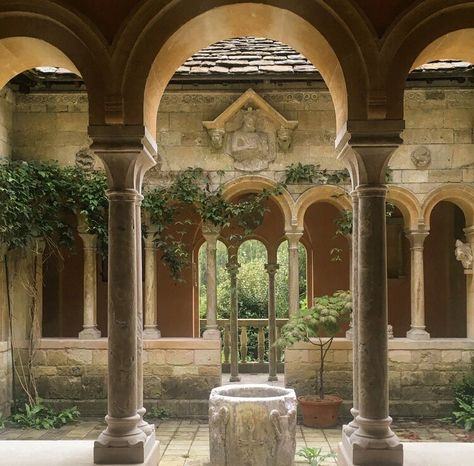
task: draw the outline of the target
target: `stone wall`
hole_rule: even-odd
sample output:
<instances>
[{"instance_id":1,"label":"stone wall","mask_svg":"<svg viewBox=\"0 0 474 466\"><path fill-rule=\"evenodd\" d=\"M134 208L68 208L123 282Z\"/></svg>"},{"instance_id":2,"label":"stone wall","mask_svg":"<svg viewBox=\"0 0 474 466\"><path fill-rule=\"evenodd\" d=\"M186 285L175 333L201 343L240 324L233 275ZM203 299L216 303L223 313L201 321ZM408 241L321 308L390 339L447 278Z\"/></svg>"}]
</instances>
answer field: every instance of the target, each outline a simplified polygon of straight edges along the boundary
<instances>
[{"instance_id":1,"label":"stone wall","mask_svg":"<svg viewBox=\"0 0 474 466\"><path fill-rule=\"evenodd\" d=\"M440 417L449 414L452 407L453 400L452 385L461 380L463 375L472 369L474 354L474 341L462 339L441 339L425 341L412 341L405 339L389 339L389 370L390 414L398 416L411 416ZM326 374L325 379L326 393L338 393L344 400L344 415L347 416L352 403L352 342L344 339L336 339L331 350L327 356ZM285 355L285 383L296 390L297 395L313 393L316 371L319 367L319 351L317 346L301 343L296 345L291 349L287 349Z\"/></svg>"},{"instance_id":2,"label":"stone wall","mask_svg":"<svg viewBox=\"0 0 474 466\"><path fill-rule=\"evenodd\" d=\"M144 394L146 406L159 406L166 409L171 416L205 416L207 412L207 401L212 388L221 385L220 349L218 341L178 338L165 338L145 341L144 362ZM106 413L107 347L107 340L42 339L34 362L39 395L45 402L58 406L66 406L77 405L83 415L91 414L100 415Z\"/></svg>"},{"instance_id":3,"label":"stone wall","mask_svg":"<svg viewBox=\"0 0 474 466\"><path fill-rule=\"evenodd\" d=\"M23 94L17 93L16 98L16 106L13 121L13 158L24 160L57 160L62 164L74 164L76 154L80 149L90 146L87 134L88 118L88 106L87 95L83 93L58 94L52 93Z\"/></svg>"},{"instance_id":4,"label":"stone wall","mask_svg":"<svg viewBox=\"0 0 474 466\"><path fill-rule=\"evenodd\" d=\"M15 94L7 87L0 90L0 159L5 158L10 158L12 151L12 138L13 116L15 105Z\"/></svg>"},{"instance_id":5,"label":"stone wall","mask_svg":"<svg viewBox=\"0 0 474 466\"><path fill-rule=\"evenodd\" d=\"M9 342L1 341L0 344L0 420L5 417L9 416L12 397L11 389L12 385L11 356Z\"/></svg>"}]
</instances>

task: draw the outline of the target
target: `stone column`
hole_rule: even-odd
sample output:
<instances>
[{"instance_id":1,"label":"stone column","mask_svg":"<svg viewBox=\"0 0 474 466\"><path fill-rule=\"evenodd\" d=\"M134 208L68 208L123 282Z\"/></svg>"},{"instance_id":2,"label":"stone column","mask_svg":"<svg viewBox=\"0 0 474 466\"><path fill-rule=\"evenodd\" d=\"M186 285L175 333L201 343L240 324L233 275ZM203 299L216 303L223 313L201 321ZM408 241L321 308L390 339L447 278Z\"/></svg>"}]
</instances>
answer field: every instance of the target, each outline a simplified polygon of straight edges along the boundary
<instances>
[{"instance_id":1,"label":"stone column","mask_svg":"<svg viewBox=\"0 0 474 466\"><path fill-rule=\"evenodd\" d=\"M388 352L387 325L387 284L386 261L386 227L385 210L386 188L382 186L358 186L357 191L359 199L358 240L358 306L357 327L358 367L359 371L358 386L359 397L358 402L359 413L356 418L358 428L351 436L353 463L362 465L377 464L402 464L403 454L401 445L397 437L390 428L391 420L388 414L388 371L387 356Z\"/></svg>"},{"instance_id":2,"label":"stone column","mask_svg":"<svg viewBox=\"0 0 474 466\"><path fill-rule=\"evenodd\" d=\"M467 323L466 334L467 338L474 338L474 268L471 262L471 267L465 268L464 272L466 276L466 290L467 294L466 299L466 325ZM474 226L471 226L464 229L465 234L467 242L470 246L471 254L474 253Z\"/></svg>"},{"instance_id":3,"label":"stone column","mask_svg":"<svg viewBox=\"0 0 474 466\"><path fill-rule=\"evenodd\" d=\"M220 332L217 325L217 259L216 255L217 249L217 242L219 235L219 229L210 223L203 226L202 232L206 241L207 251L207 271L206 269L207 285L206 289L207 295L207 304L206 325L206 329L203 334L203 339L220 339Z\"/></svg>"},{"instance_id":4,"label":"stone column","mask_svg":"<svg viewBox=\"0 0 474 466\"><path fill-rule=\"evenodd\" d=\"M275 284L275 276L278 270L279 266L277 263L269 263L264 266L269 276L268 289L268 311L269 333L269 374L268 381L278 381L277 372L277 351L274 345L276 340L276 307Z\"/></svg>"},{"instance_id":5,"label":"stone column","mask_svg":"<svg viewBox=\"0 0 474 466\"><path fill-rule=\"evenodd\" d=\"M141 384L138 375L138 365L142 365L139 351L141 335L138 331L141 324L139 299L141 299L141 254L138 245L141 240L140 216L141 186L144 172L155 163L151 155L152 151L156 149L143 133L144 127L123 127L118 125L109 127L90 127L89 132L94 141L93 148L104 164L108 177L109 220L108 289L108 413L106 417L107 427L100 435L94 446L94 462L101 464L131 464L158 460L159 448L154 435L149 435L139 427L140 415L137 411L137 407L142 404L138 394Z\"/></svg>"},{"instance_id":6,"label":"stone column","mask_svg":"<svg viewBox=\"0 0 474 466\"><path fill-rule=\"evenodd\" d=\"M153 242L154 238L154 232L149 226L145 239L144 251L145 259L145 270L144 293L144 335L145 339L156 339L161 338L161 333L158 328L157 319L157 264L156 249Z\"/></svg>"},{"instance_id":7,"label":"stone column","mask_svg":"<svg viewBox=\"0 0 474 466\"><path fill-rule=\"evenodd\" d=\"M355 389L358 393L355 397L358 413L355 418L356 430L348 437L346 432L343 433L343 441L339 448L338 464L348 466L357 465L398 466L403 464L403 448L398 438L390 428L388 381L388 342L387 333L388 315L387 302L386 223L385 207L387 190L384 185L385 169L392 153L402 142L400 135L404 122L396 120L348 122L345 132L338 137L339 158L345 162L349 169L355 193L358 199L358 209L355 213L356 220L353 235L358 237L354 242L357 246L357 268L353 267L357 275L355 333L357 341L353 351L357 354L358 376Z\"/></svg>"},{"instance_id":8,"label":"stone column","mask_svg":"<svg viewBox=\"0 0 474 466\"><path fill-rule=\"evenodd\" d=\"M238 305L237 280L238 270L240 266L237 261L237 258L230 256L229 261L226 266L228 272L230 277L230 338L231 342L230 355L230 382L240 381L238 366L239 355L238 352Z\"/></svg>"},{"instance_id":9,"label":"stone column","mask_svg":"<svg viewBox=\"0 0 474 466\"><path fill-rule=\"evenodd\" d=\"M302 231L292 231L285 234L288 241L288 276L289 294L288 292L289 300L289 317L296 315L299 309L299 262L298 245L303 233Z\"/></svg>"},{"instance_id":10,"label":"stone column","mask_svg":"<svg viewBox=\"0 0 474 466\"><path fill-rule=\"evenodd\" d=\"M87 233L84 231L79 233L83 243L84 258L83 281L83 330L79 332L78 339L96 339L101 337L101 333L97 326L97 235Z\"/></svg>"},{"instance_id":11,"label":"stone column","mask_svg":"<svg viewBox=\"0 0 474 466\"><path fill-rule=\"evenodd\" d=\"M408 231L406 235L410 242L411 258L411 327L406 334L407 338L415 340L426 340L430 338L429 334L425 329L424 283L423 243L429 232L423 228L416 230Z\"/></svg>"}]
</instances>

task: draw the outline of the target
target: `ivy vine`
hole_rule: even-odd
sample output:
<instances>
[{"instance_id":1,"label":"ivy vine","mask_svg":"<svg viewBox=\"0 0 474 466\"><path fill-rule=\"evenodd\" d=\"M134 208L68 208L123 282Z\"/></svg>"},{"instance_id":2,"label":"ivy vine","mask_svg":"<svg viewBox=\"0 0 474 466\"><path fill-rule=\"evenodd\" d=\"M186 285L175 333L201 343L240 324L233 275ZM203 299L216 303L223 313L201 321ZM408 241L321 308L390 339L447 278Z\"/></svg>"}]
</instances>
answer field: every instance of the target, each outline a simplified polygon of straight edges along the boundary
<instances>
[{"instance_id":1,"label":"ivy vine","mask_svg":"<svg viewBox=\"0 0 474 466\"><path fill-rule=\"evenodd\" d=\"M294 163L288 166L285 171L285 184L340 184L349 182L350 178L349 172L346 169L330 171L326 169L321 169L319 164L316 165L312 164L303 164L299 161L298 163Z\"/></svg>"}]
</instances>

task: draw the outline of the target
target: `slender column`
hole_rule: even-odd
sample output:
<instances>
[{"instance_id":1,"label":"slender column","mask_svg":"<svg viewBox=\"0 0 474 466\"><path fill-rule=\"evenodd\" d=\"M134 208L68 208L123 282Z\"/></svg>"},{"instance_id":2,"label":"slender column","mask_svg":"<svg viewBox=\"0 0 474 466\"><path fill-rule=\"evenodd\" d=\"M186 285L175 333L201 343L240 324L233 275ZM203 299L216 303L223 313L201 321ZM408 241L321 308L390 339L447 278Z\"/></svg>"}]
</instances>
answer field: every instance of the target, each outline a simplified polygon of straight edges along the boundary
<instances>
[{"instance_id":1,"label":"slender column","mask_svg":"<svg viewBox=\"0 0 474 466\"><path fill-rule=\"evenodd\" d=\"M133 455L134 445L138 451L146 442L146 434L137 426L140 419L137 409L137 341L137 260L136 205L141 195L134 189L108 190L109 208L109 250L108 315L108 413L106 417L107 427L100 435L95 445L94 458L95 463L112 463L111 459L121 463L132 462L125 456Z\"/></svg>"},{"instance_id":2,"label":"slender column","mask_svg":"<svg viewBox=\"0 0 474 466\"><path fill-rule=\"evenodd\" d=\"M96 339L101 337L101 333L97 326L97 235L80 232L79 235L83 241L84 259L83 282L83 330L79 332L78 339Z\"/></svg>"},{"instance_id":3,"label":"slender column","mask_svg":"<svg viewBox=\"0 0 474 466\"><path fill-rule=\"evenodd\" d=\"M471 263L471 268L465 268L464 272L466 275L466 290L467 294L466 299L466 322L467 326L466 333L467 338L474 338L474 269ZM464 229L465 234L467 241L471 248L471 252L474 253L474 225Z\"/></svg>"},{"instance_id":4,"label":"slender column","mask_svg":"<svg viewBox=\"0 0 474 466\"><path fill-rule=\"evenodd\" d=\"M145 271L144 294L144 339L157 339L161 337L161 333L158 328L157 319L157 266L156 249L153 242L154 238L154 232L149 228L144 240Z\"/></svg>"},{"instance_id":5,"label":"slender column","mask_svg":"<svg viewBox=\"0 0 474 466\"><path fill-rule=\"evenodd\" d=\"M211 224L203 225L203 235L206 241L207 251L207 285L206 289L207 295L206 331L202 334L204 339L220 339L220 332L217 325L217 246L217 242L219 235L219 230Z\"/></svg>"},{"instance_id":6,"label":"slender column","mask_svg":"<svg viewBox=\"0 0 474 466\"><path fill-rule=\"evenodd\" d=\"M34 252L33 250L34 258L33 256L34 264L34 275L36 287L35 292L35 299L34 314L32 324L32 332L35 342L42 337L43 307L43 283L44 279L43 264L43 258L45 247L45 241L42 239L38 239L33 241Z\"/></svg>"},{"instance_id":7,"label":"slender column","mask_svg":"<svg viewBox=\"0 0 474 466\"><path fill-rule=\"evenodd\" d=\"M352 311L351 322L350 334L345 336L351 338L352 342L353 378L353 406L351 409L351 414L353 418L349 424L343 427L343 441L345 441L357 430L358 426L356 419L359 414L359 380L358 335L358 269L357 265L358 261L358 232L359 210L359 199L356 191L352 191L351 195L352 199L352 233L351 237L352 241L351 256L351 286L353 310Z\"/></svg>"},{"instance_id":8,"label":"slender column","mask_svg":"<svg viewBox=\"0 0 474 466\"><path fill-rule=\"evenodd\" d=\"M230 277L230 338L231 342L230 353L230 382L240 381L238 370L238 306L237 283L238 270L241 265L237 263L236 258L231 260L230 260L226 267Z\"/></svg>"},{"instance_id":9,"label":"slender column","mask_svg":"<svg viewBox=\"0 0 474 466\"><path fill-rule=\"evenodd\" d=\"M268 381L278 381L277 372L277 351L274 345L276 340L276 310L275 287L275 276L279 266L277 263L269 263L264 266L269 276L268 288L269 292L268 297L268 311L269 333L269 374Z\"/></svg>"},{"instance_id":10,"label":"slender column","mask_svg":"<svg viewBox=\"0 0 474 466\"><path fill-rule=\"evenodd\" d=\"M415 231L409 231L406 235L410 242L411 258L411 327L406 336L411 339L416 340L426 340L430 338L430 334L426 331L425 322L424 287L423 243L428 234L428 230L420 229Z\"/></svg>"},{"instance_id":11,"label":"slender column","mask_svg":"<svg viewBox=\"0 0 474 466\"><path fill-rule=\"evenodd\" d=\"M359 413L356 419L358 428L351 436L353 464L362 465L394 465L403 463L403 450L398 438L390 429L391 419L388 414L387 311L386 237L386 228L385 209L386 187L380 186L358 186L357 191L359 200L358 221L358 252L357 256L358 270L358 285L357 289L358 301L357 329L358 339L358 363L359 369L358 388L359 396L358 405Z\"/></svg>"},{"instance_id":12,"label":"slender column","mask_svg":"<svg viewBox=\"0 0 474 466\"><path fill-rule=\"evenodd\" d=\"M292 231L290 232L286 232L286 237L288 241L288 265L289 303L289 317L296 315L299 309L299 262L298 245L303 233L302 231Z\"/></svg>"}]
</instances>

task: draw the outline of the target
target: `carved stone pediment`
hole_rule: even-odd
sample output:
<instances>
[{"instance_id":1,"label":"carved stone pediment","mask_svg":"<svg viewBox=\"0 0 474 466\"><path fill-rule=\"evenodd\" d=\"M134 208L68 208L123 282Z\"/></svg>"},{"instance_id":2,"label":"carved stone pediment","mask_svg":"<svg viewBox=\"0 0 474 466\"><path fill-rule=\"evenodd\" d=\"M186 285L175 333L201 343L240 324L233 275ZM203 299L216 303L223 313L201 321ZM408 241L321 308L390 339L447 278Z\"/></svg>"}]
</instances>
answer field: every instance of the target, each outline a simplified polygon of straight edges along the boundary
<instances>
[{"instance_id":1,"label":"carved stone pediment","mask_svg":"<svg viewBox=\"0 0 474 466\"><path fill-rule=\"evenodd\" d=\"M290 121L285 118L271 106L252 89L249 89L243 94L213 121L203 121L203 126L207 129L213 149L217 151L221 151L233 158L235 168L244 171L250 172L264 170L276 158L277 152L288 152L291 147L293 132L298 125L298 121Z\"/></svg>"}]
</instances>

